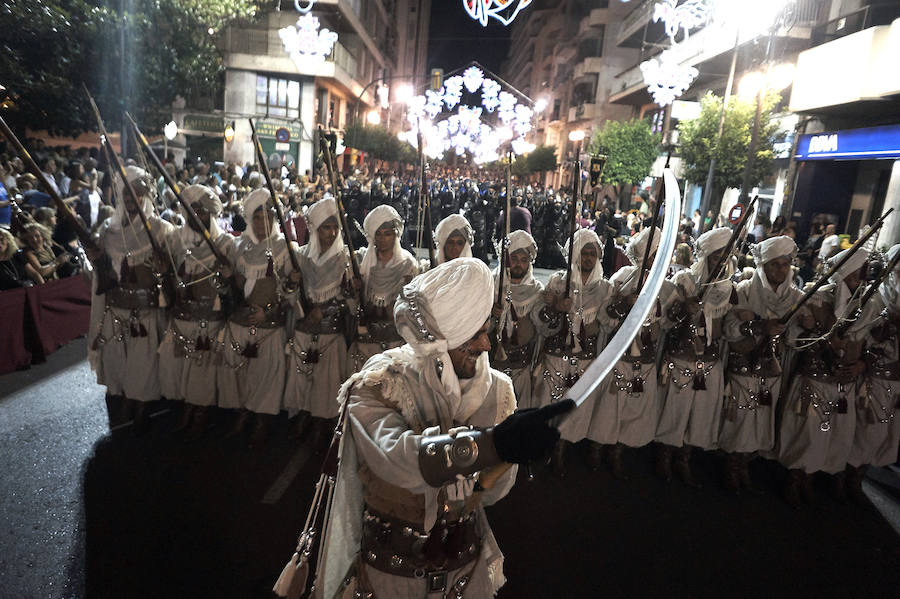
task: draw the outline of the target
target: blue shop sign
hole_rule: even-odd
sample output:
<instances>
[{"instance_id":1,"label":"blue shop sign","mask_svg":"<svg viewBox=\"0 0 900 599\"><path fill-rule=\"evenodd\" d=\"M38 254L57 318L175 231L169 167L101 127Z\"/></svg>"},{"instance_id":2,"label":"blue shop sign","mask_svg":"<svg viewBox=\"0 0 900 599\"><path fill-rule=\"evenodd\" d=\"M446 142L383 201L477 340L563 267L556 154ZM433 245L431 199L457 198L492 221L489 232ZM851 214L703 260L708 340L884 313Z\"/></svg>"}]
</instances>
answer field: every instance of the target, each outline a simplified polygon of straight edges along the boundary
<instances>
[{"instance_id":1,"label":"blue shop sign","mask_svg":"<svg viewBox=\"0 0 900 599\"><path fill-rule=\"evenodd\" d=\"M839 159L846 160L891 159L900 158L900 125L885 126L808 134L802 135L798 143L795 158L800 161Z\"/></svg>"}]
</instances>

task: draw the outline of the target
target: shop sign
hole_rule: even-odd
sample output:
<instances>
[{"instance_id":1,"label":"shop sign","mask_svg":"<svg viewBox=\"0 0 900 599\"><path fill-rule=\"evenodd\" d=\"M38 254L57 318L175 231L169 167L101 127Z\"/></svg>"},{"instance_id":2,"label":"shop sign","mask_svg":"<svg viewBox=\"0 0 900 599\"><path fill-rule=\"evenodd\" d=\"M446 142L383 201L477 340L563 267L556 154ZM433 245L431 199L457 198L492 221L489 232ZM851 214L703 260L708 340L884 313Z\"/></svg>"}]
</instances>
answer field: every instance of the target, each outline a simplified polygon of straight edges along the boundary
<instances>
[{"instance_id":1,"label":"shop sign","mask_svg":"<svg viewBox=\"0 0 900 599\"><path fill-rule=\"evenodd\" d=\"M826 160L830 159L857 160L888 158L900 158L900 125L885 126L808 134L801 136L797 146L797 152L794 157L798 160Z\"/></svg>"}]
</instances>

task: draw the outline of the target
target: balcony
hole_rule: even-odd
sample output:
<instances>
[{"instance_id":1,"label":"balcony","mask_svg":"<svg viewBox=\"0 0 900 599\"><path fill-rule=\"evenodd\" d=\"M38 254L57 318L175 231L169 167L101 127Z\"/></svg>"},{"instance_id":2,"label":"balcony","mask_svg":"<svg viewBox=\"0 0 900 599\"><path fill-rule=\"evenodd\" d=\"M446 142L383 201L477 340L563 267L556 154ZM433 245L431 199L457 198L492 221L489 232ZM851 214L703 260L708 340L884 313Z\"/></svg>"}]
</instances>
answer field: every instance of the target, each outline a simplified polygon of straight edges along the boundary
<instances>
[{"instance_id":1,"label":"balcony","mask_svg":"<svg viewBox=\"0 0 900 599\"><path fill-rule=\"evenodd\" d=\"M628 14L622 22L620 30L616 38L616 45L628 47L640 47L643 36L643 29L646 23L650 20L656 0L643 0Z\"/></svg>"},{"instance_id":2,"label":"balcony","mask_svg":"<svg viewBox=\"0 0 900 599\"><path fill-rule=\"evenodd\" d=\"M596 74L601 72L604 65L604 59L600 57L587 57L575 66L573 72L573 79L578 80L589 74Z\"/></svg>"},{"instance_id":3,"label":"balcony","mask_svg":"<svg viewBox=\"0 0 900 599\"><path fill-rule=\"evenodd\" d=\"M592 9L588 15L581 19L578 31L578 37L594 34L596 29L606 25L608 21L608 9Z\"/></svg>"},{"instance_id":4,"label":"balcony","mask_svg":"<svg viewBox=\"0 0 900 599\"><path fill-rule=\"evenodd\" d=\"M570 107L568 111L568 122L587 120L593 120L597 113L597 105L593 103L583 103Z\"/></svg>"}]
</instances>

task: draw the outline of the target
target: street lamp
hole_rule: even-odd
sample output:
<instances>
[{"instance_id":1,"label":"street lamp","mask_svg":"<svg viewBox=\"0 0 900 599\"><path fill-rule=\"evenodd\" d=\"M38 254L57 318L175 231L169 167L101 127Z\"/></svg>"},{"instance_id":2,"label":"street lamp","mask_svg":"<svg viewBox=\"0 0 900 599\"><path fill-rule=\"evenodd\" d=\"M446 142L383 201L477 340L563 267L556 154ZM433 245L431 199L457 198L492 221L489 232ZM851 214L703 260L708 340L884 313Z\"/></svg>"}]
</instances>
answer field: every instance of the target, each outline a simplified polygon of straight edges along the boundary
<instances>
[{"instance_id":1,"label":"street lamp","mask_svg":"<svg viewBox=\"0 0 900 599\"><path fill-rule=\"evenodd\" d=\"M382 121L380 113L378 110L372 110L367 113L367 122L372 125L380 125Z\"/></svg>"},{"instance_id":2,"label":"street lamp","mask_svg":"<svg viewBox=\"0 0 900 599\"><path fill-rule=\"evenodd\" d=\"M415 93L413 86L407 83L402 83L395 88L395 98L399 103L407 104L411 100Z\"/></svg>"},{"instance_id":3,"label":"street lamp","mask_svg":"<svg viewBox=\"0 0 900 599\"><path fill-rule=\"evenodd\" d=\"M167 158L168 154L167 148L168 142L173 140L177 136L178 130L177 124L172 120L164 126L163 130L164 136L164 158L168 159Z\"/></svg>"},{"instance_id":4,"label":"street lamp","mask_svg":"<svg viewBox=\"0 0 900 599\"><path fill-rule=\"evenodd\" d=\"M548 102L546 98L540 98L536 100L536 101L533 107L534 112L538 114L543 112L547 108Z\"/></svg>"}]
</instances>

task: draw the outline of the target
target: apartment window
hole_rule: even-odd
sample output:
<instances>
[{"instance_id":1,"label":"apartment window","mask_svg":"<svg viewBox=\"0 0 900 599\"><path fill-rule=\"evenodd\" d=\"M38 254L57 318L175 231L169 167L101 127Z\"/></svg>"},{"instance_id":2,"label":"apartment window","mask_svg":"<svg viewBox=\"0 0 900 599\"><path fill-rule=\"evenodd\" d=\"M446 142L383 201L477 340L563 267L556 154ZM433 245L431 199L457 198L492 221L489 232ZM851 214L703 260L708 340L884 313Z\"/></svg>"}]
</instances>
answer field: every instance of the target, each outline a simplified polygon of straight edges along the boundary
<instances>
[{"instance_id":1,"label":"apartment window","mask_svg":"<svg viewBox=\"0 0 900 599\"><path fill-rule=\"evenodd\" d=\"M300 98L300 81L290 80L262 75L257 75L256 104L256 112L278 117L293 119L299 118Z\"/></svg>"}]
</instances>

